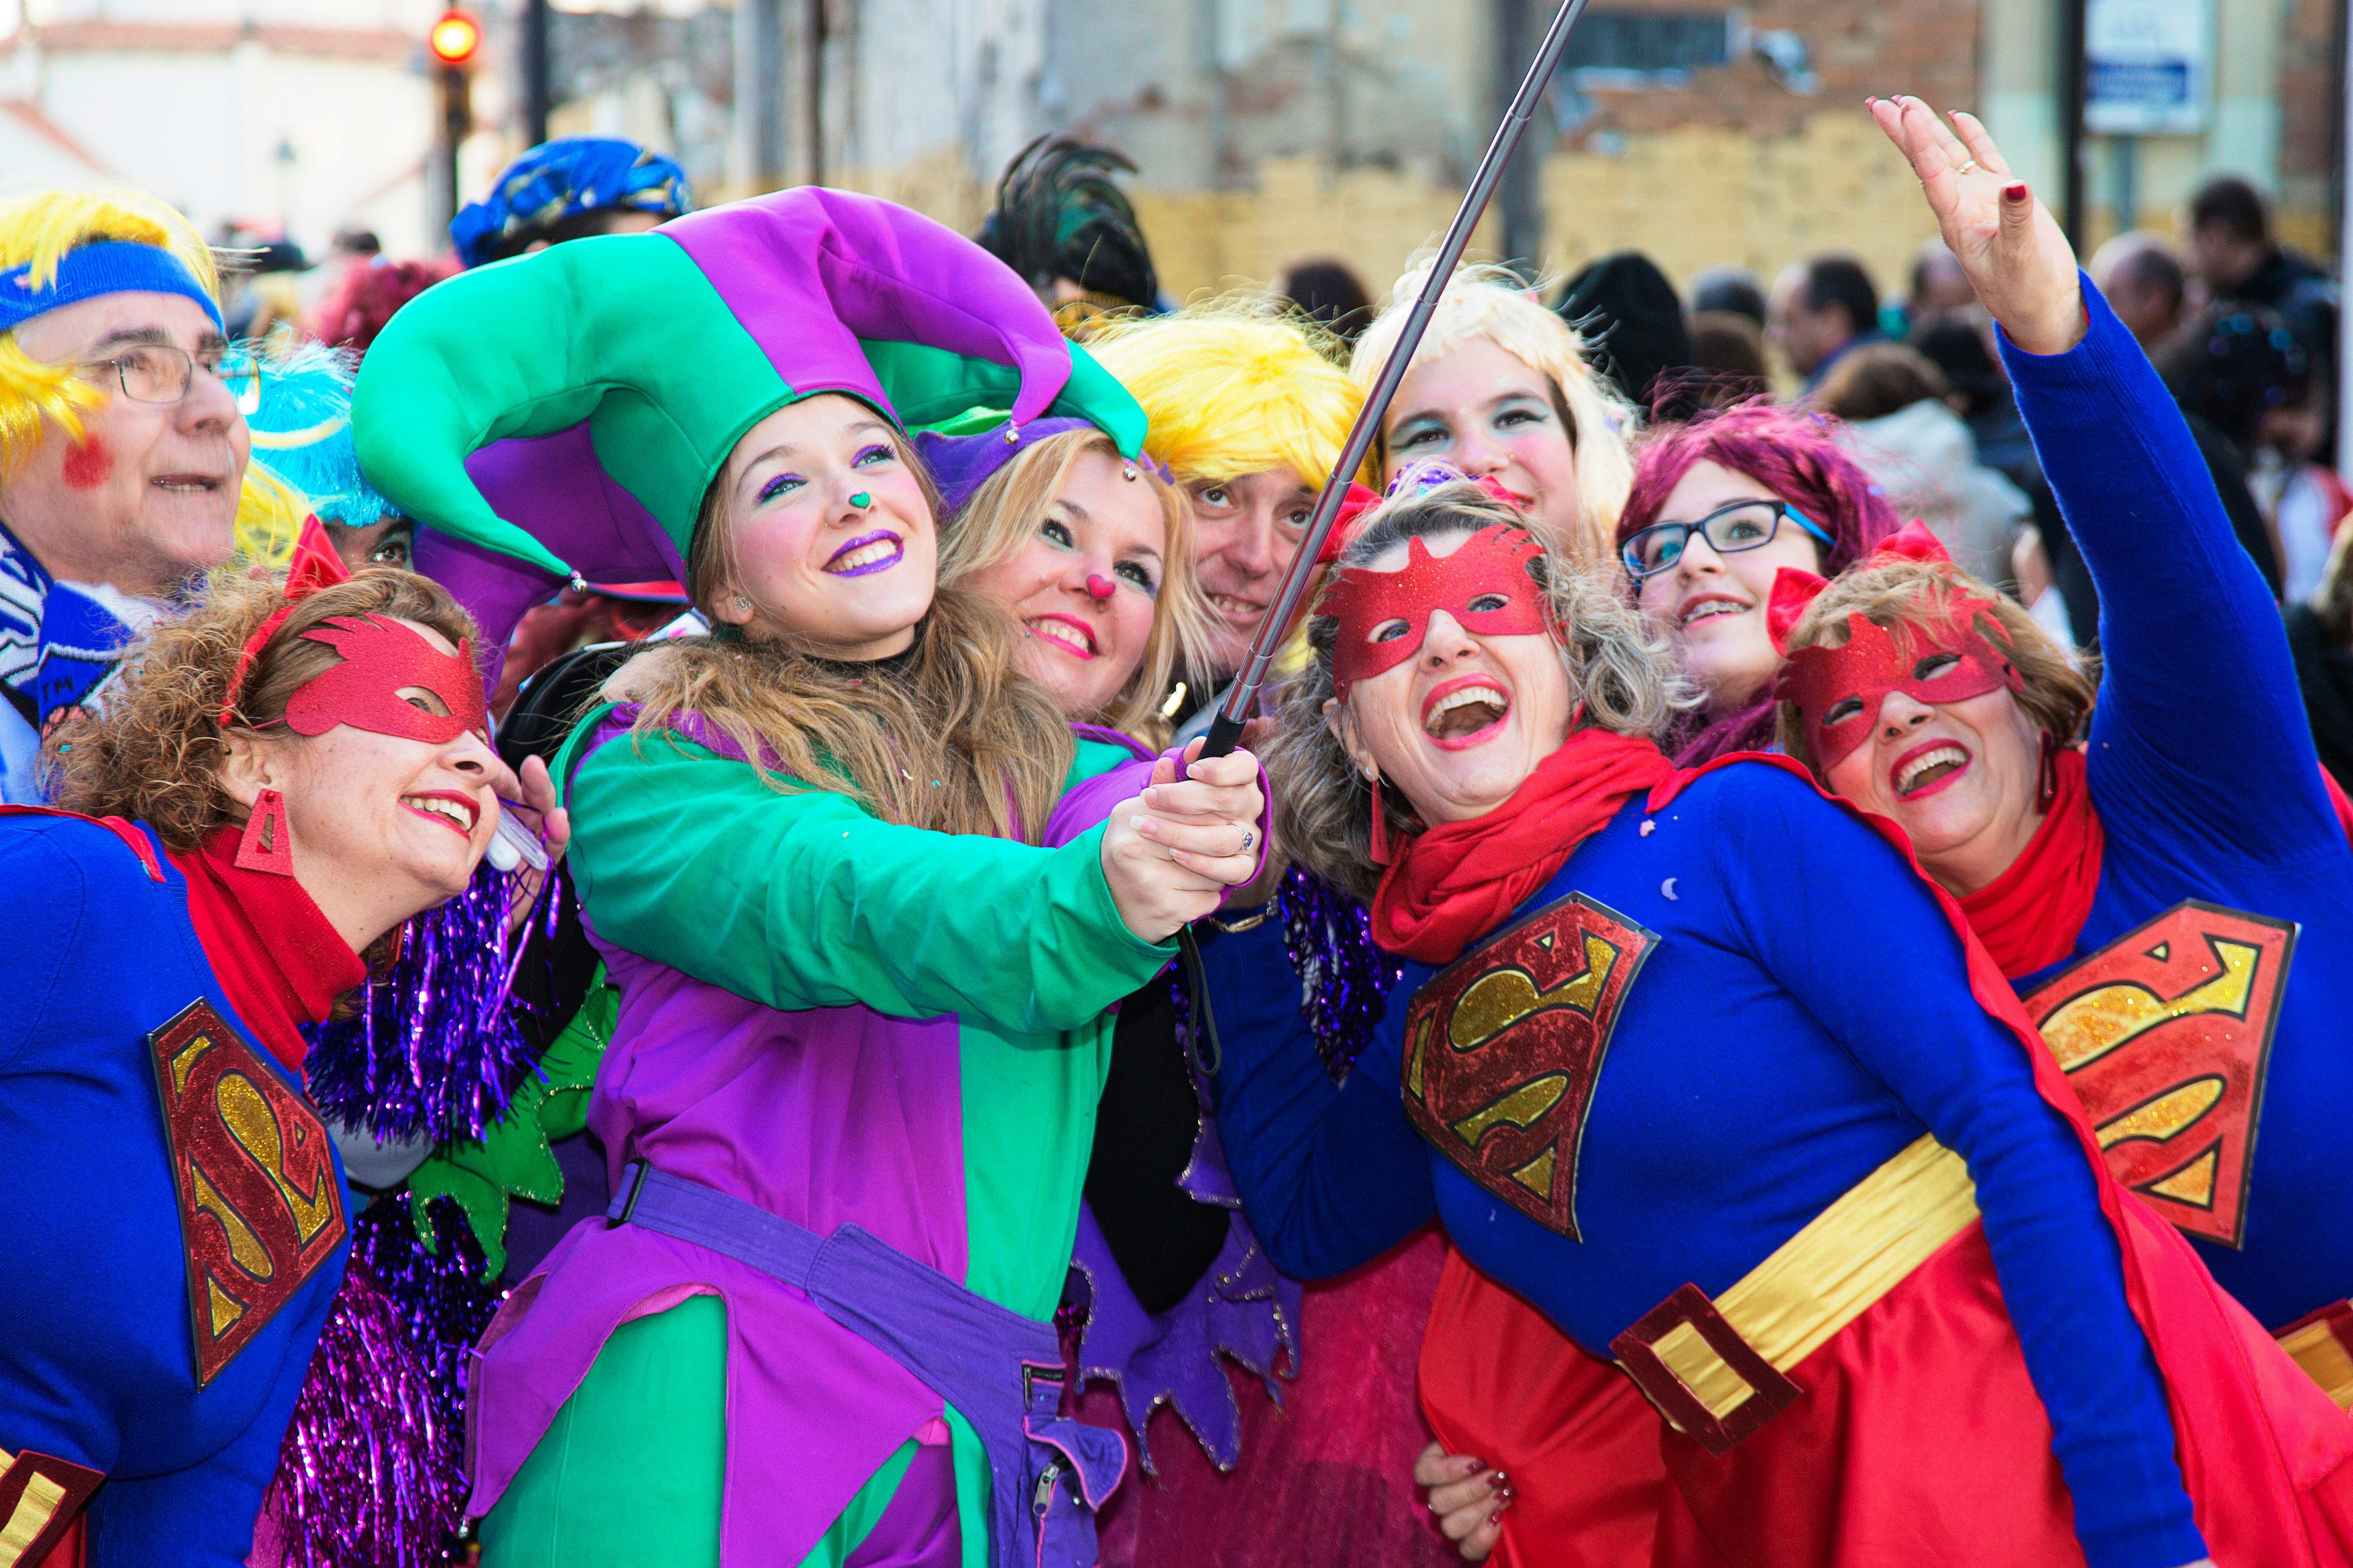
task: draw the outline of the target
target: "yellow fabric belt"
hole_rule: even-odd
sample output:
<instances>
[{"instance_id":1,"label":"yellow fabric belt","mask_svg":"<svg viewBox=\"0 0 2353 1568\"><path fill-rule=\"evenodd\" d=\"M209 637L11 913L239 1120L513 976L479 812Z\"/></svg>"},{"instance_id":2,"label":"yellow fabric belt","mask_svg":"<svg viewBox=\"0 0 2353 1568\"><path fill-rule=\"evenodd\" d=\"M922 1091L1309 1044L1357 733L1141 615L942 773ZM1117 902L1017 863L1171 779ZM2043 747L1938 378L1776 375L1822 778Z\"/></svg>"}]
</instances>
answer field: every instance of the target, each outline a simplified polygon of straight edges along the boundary
<instances>
[{"instance_id":1,"label":"yellow fabric belt","mask_svg":"<svg viewBox=\"0 0 2353 1568\"><path fill-rule=\"evenodd\" d=\"M1786 1373L1834 1336L1979 1216L1972 1183L1961 1157L1925 1135L1843 1194L1712 1304L1724 1323L1774 1370ZM1720 1424L1761 1392L1753 1380L1727 1361L1694 1322L1686 1319L1647 1340L1650 1353ZM1614 1345L1623 1365L1639 1324ZM1628 1368L1658 1401L1644 1369ZM1705 1297L1686 1287L1700 1304Z\"/></svg>"},{"instance_id":2,"label":"yellow fabric belt","mask_svg":"<svg viewBox=\"0 0 2353 1568\"><path fill-rule=\"evenodd\" d=\"M2342 1408L2353 1411L2353 1348L2348 1348L2348 1336L2353 1334L2353 1309L2341 1305L2313 1320L2292 1327L2276 1336L2283 1349Z\"/></svg>"}]
</instances>

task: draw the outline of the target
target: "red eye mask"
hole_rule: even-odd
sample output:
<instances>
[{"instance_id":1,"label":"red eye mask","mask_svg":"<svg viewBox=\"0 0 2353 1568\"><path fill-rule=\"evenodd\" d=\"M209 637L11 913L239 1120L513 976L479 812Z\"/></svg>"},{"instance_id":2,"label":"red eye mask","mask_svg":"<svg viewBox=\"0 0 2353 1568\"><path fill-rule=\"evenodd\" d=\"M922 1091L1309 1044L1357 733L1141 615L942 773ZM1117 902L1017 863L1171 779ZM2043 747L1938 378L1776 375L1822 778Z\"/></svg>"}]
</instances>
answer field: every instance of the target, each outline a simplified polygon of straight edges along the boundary
<instances>
[{"instance_id":1,"label":"red eye mask","mask_svg":"<svg viewBox=\"0 0 2353 1568\"><path fill-rule=\"evenodd\" d=\"M440 745L468 731L487 734L486 702L482 679L472 660L470 639L461 639L456 654L443 654L414 628L387 616L336 616L302 634L304 639L325 644L343 658L295 690L286 709L286 722L295 732L312 737L343 724L378 733ZM446 717L432 714L396 694L411 687L431 691L448 710Z\"/></svg>"},{"instance_id":2,"label":"red eye mask","mask_svg":"<svg viewBox=\"0 0 2353 1568\"><path fill-rule=\"evenodd\" d=\"M1818 768L1827 772L1869 739L1885 697L1898 690L1928 706L1964 700L2006 687L2022 692L2022 678L1976 627L1978 614L1991 615L1991 605L1981 599L1963 596L1953 601L1949 621L1933 633L1903 625L1892 632L1858 613L1848 616L1849 641L1841 647L1811 646L1788 655L1776 694L1799 707ZM1927 676L1919 673L1934 660L1942 664Z\"/></svg>"},{"instance_id":3,"label":"red eye mask","mask_svg":"<svg viewBox=\"0 0 2353 1568\"><path fill-rule=\"evenodd\" d=\"M1443 608L1467 630L1491 636L1552 634L1556 630L1540 588L1528 574L1527 563L1541 553L1542 546L1525 530L1495 523L1467 539L1447 556L1432 556L1419 537L1409 540L1408 564L1394 573L1347 568L1324 595L1320 612L1336 616L1340 626L1334 655L1335 695L1345 701L1354 682L1377 677L1414 658L1425 638L1431 612ZM1375 642L1373 633L1387 623L1401 619L1407 624L1400 634ZM1491 595L1504 600L1498 606L1472 610L1473 602Z\"/></svg>"}]
</instances>

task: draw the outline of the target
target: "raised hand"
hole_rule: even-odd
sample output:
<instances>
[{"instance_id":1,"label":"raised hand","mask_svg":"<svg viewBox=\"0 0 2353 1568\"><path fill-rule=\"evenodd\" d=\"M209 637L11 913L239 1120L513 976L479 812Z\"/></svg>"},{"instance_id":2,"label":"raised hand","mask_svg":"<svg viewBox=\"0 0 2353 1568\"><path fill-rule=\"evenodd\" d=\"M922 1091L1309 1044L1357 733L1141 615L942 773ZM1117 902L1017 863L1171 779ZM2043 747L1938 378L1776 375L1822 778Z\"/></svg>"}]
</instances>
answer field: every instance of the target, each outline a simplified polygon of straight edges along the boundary
<instances>
[{"instance_id":1,"label":"raised hand","mask_svg":"<svg viewBox=\"0 0 2353 1568\"><path fill-rule=\"evenodd\" d=\"M2033 354L2055 354L2072 349L2088 331L2073 248L2049 212L2010 170L1990 135L1973 115L1956 110L1949 129L1922 99L1903 97L1865 100L1879 127L1909 159L1947 246L1963 268L1981 300L2018 347Z\"/></svg>"},{"instance_id":2,"label":"raised hand","mask_svg":"<svg viewBox=\"0 0 2353 1568\"><path fill-rule=\"evenodd\" d=\"M1257 760L1244 749L1215 759L1200 759L1198 740L1186 752L1183 779L1171 758L1159 760L1142 795L1113 809L1103 840L1102 863L1115 906L1129 930L1146 942L1164 942L1183 926L1215 910L1229 888L1250 882L1263 851L1261 817L1264 808Z\"/></svg>"}]
</instances>

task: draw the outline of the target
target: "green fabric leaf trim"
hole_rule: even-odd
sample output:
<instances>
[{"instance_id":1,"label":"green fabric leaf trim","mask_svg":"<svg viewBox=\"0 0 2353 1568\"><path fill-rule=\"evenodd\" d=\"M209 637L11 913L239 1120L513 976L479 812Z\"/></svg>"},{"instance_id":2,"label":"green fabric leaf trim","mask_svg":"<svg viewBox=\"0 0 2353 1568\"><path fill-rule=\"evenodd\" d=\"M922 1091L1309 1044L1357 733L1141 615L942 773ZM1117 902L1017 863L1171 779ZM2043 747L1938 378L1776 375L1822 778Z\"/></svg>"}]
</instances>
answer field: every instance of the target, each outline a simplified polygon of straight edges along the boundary
<instances>
[{"instance_id":1,"label":"green fabric leaf trim","mask_svg":"<svg viewBox=\"0 0 2353 1568\"><path fill-rule=\"evenodd\" d=\"M563 1174L551 1149L552 1142L582 1131L596 1072L617 1023L619 994L600 967L582 1005L517 1090L506 1113L478 1139L452 1139L442 1143L410 1176L411 1211L419 1238L428 1252L438 1254L437 1239L424 1226L433 1197L445 1194L456 1199L485 1255L485 1279L496 1279L505 1267L504 1237L512 1198L554 1205L564 1196Z\"/></svg>"}]
</instances>

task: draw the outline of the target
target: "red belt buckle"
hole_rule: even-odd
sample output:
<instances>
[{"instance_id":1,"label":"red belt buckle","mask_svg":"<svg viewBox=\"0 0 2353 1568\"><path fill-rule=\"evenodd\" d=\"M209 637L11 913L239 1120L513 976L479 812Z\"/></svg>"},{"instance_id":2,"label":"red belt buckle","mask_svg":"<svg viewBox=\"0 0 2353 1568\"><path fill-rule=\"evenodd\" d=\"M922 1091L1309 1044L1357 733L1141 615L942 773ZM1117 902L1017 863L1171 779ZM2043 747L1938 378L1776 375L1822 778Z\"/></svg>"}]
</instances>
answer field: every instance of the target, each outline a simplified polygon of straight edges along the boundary
<instances>
[{"instance_id":1,"label":"red belt buckle","mask_svg":"<svg viewBox=\"0 0 2353 1568\"><path fill-rule=\"evenodd\" d=\"M1686 1283L1611 1342L1611 1352L1648 1398L1679 1428L1715 1457L1722 1457L1797 1400L1803 1391L1745 1341L1696 1285ZM1724 1417L1717 1416L1656 1353L1654 1344L1674 1328L1687 1323L1750 1389L1752 1396Z\"/></svg>"}]
</instances>

